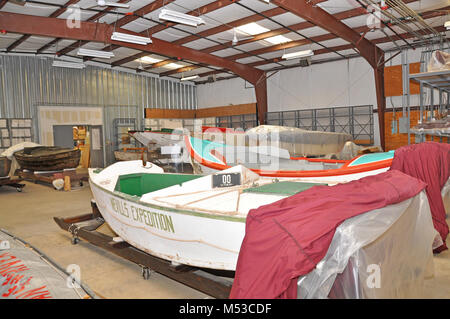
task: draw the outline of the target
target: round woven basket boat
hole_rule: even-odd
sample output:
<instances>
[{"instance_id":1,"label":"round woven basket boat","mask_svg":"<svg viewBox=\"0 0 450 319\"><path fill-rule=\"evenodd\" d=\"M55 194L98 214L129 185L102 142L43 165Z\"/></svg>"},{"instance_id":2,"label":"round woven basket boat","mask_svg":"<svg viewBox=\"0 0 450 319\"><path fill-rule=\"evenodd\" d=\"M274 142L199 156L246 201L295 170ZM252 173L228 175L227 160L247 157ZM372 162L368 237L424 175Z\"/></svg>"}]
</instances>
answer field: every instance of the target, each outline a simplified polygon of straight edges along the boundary
<instances>
[{"instance_id":1,"label":"round woven basket boat","mask_svg":"<svg viewBox=\"0 0 450 319\"><path fill-rule=\"evenodd\" d=\"M77 149L71 149L58 147L42 146L25 148L21 151L16 152L14 155L21 168L36 171L52 171L75 168L79 165L81 155L81 151Z\"/></svg>"}]
</instances>

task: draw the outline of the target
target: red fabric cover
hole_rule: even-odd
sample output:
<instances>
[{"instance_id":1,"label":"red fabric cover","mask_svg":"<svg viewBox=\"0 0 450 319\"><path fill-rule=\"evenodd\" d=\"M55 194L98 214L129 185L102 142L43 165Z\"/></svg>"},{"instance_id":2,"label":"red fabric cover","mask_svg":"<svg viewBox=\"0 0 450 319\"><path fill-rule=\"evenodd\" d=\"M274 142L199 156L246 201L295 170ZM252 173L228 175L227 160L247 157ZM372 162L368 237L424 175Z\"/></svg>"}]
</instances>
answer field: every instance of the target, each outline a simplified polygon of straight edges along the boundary
<instances>
[{"instance_id":1,"label":"red fabric cover","mask_svg":"<svg viewBox=\"0 0 450 319\"><path fill-rule=\"evenodd\" d=\"M446 214L444 205L441 194L442 189L450 176L450 144L446 144L434 142L425 142L423 143L410 145L402 147L396 150L390 170L398 170L404 173L421 180L427 184L426 191L432 215L433 223L435 228L439 233L444 243L443 245L434 250L437 253L447 249L445 242L449 232L449 228L446 222Z\"/></svg>"},{"instance_id":2,"label":"red fabric cover","mask_svg":"<svg viewBox=\"0 0 450 319\"><path fill-rule=\"evenodd\" d=\"M427 186L423 182L398 171L390 171L344 184L332 186L316 186L297 194L268 205L262 206L249 212L246 222L246 233L239 254L234 282L231 291L230 298L262 298L297 298L297 280L299 276L309 273L326 254L337 227L348 218L376 209L403 201L416 195Z\"/></svg>"}]
</instances>

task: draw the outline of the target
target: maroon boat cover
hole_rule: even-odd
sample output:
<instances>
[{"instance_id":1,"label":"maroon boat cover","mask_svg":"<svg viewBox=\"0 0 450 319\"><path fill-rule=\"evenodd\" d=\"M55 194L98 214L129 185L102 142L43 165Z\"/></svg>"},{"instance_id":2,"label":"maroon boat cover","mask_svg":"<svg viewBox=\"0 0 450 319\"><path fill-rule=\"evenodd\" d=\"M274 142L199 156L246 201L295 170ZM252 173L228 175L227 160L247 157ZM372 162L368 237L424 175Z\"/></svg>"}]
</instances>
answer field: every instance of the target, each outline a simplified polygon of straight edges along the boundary
<instances>
[{"instance_id":1,"label":"maroon boat cover","mask_svg":"<svg viewBox=\"0 0 450 319\"><path fill-rule=\"evenodd\" d=\"M347 219L366 212L401 202L416 195L425 188L426 184L419 180L398 171L389 171L384 173L343 184L332 186L316 186L297 194L268 205L262 206L249 212L246 223L246 233L239 254L234 282L231 291L230 298L297 298L297 281L298 277L309 273L326 254L337 227Z\"/></svg>"},{"instance_id":2,"label":"maroon boat cover","mask_svg":"<svg viewBox=\"0 0 450 319\"><path fill-rule=\"evenodd\" d=\"M449 228L446 222L446 213L444 204L442 199L441 192L443 188L450 176L450 144L446 144L434 142L425 142L423 143L410 145L402 147L396 150L392 164L390 169L401 171L411 176L421 180L427 184L426 191L432 215L433 222L435 229L439 232L444 244L433 251L437 253L447 249L445 242L449 232Z\"/></svg>"}]
</instances>

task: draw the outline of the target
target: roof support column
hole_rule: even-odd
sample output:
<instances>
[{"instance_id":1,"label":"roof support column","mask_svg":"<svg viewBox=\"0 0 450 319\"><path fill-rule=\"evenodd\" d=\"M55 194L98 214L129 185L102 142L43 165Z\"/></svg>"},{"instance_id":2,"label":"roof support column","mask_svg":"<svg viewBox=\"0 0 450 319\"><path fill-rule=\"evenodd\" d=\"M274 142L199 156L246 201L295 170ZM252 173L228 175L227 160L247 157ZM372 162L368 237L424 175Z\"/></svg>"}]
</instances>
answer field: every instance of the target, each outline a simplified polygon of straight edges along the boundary
<instances>
[{"instance_id":1,"label":"roof support column","mask_svg":"<svg viewBox=\"0 0 450 319\"><path fill-rule=\"evenodd\" d=\"M378 63L378 67L374 69L375 82L377 105L377 110L379 127L380 143L381 147L385 150L385 118L386 102L384 82L384 63L385 55L383 51L377 50Z\"/></svg>"}]
</instances>

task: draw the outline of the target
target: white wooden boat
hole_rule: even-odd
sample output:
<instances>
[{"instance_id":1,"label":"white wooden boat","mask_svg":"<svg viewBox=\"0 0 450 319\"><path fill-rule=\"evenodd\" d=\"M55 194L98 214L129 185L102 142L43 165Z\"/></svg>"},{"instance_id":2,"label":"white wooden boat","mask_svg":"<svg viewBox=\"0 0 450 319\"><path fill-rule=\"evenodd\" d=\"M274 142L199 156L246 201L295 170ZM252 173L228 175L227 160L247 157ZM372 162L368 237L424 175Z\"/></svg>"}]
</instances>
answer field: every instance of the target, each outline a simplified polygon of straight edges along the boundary
<instances>
[{"instance_id":1,"label":"white wooden boat","mask_svg":"<svg viewBox=\"0 0 450 319\"><path fill-rule=\"evenodd\" d=\"M90 169L90 183L93 195L101 214L109 225L119 236L132 245L155 256L177 263L200 267L228 270L235 269L241 243L245 233L245 220L249 210L281 199L318 184L314 183L291 181L261 177L242 166L237 166L216 174L208 176L164 173L161 168L153 164L147 163L147 167L142 167L142 161L129 161L116 163L102 170Z\"/></svg>"},{"instance_id":2,"label":"white wooden boat","mask_svg":"<svg viewBox=\"0 0 450 319\"><path fill-rule=\"evenodd\" d=\"M149 163L144 168L141 161L116 162L103 170L90 169L89 173L92 192L101 214L117 235L132 245L150 254L176 263L208 268L227 270L235 270L241 243L244 237L246 217L250 209L274 202L314 186L326 184L331 185L352 180L348 176L330 176L319 179L297 178L281 178L263 177L240 165L228 169L212 175L193 175L164 173L160 167ZM352 179L363 176L355 174Z\"/></svg>"}]
</instances>

